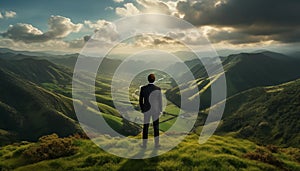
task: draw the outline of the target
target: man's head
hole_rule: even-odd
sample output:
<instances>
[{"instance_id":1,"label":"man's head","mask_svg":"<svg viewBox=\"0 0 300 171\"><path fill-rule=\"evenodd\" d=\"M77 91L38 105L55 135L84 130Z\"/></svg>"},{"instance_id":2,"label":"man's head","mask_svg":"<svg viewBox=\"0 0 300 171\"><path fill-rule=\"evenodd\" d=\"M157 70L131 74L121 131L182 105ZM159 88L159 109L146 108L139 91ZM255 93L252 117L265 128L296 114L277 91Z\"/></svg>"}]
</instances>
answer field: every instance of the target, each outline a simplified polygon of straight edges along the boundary
<instances>
[{"instance_id":1,"label":"man's head","mask_svg":"<svg viewBox=\"0 0 300 171\"><path fill-rule=\"evenodd\" d=\"M155 79L155 75L154 74L150 74L149 76L148 74L148 79L149 83L154 83Z\"/></svg>"}]
</instances>

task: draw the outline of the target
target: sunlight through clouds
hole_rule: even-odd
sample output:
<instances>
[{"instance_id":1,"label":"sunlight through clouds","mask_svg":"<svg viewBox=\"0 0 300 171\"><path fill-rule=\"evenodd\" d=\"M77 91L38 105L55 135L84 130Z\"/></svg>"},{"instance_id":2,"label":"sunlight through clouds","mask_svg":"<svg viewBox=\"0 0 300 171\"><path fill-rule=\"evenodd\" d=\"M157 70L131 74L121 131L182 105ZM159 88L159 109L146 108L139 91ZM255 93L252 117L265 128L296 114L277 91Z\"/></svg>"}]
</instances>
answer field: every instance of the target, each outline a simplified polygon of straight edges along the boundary
<instances>
[{"instance_id":1,"label":"sunlight through clouds","mask_svg":"<svg viewBox=\"0 0 300 171\"><path fill-rule=\"evenodd\" d=\"M48 4L49 8L42 8L46 13L37 19L29 13L20 10L20 8L13 9L8 7L0 10L0 19L1 23L0 36L0 41L12 40L13 42L38 43L43 43L52 40L61 41L69 45L65 50L72 52L77 52L80 46L84 45L86 39L91 35L99 28L107 41L116 37L117 33L116 28L108 27L113 21L121 18L148 13L154 13L170 15L180 18L194 25L202 31L213 44L217 46L227 46L228 48L255 47L262 45L270 46L274 46L279 43L294 46L300 43L300 25L298 21L299 15L299 1L293 1L286 3L278 0L272 1L272 9L269 8L270 3L268 1L254 0L245 0L242 4L237 0L204 0L200 1L192 0L134 0L130 1L118 0L109 0L111 1L100 2L102 10L98 7L93 10L97 12L89 17L78 14L78 9L85 6L78 4L74 4L74 10L76 13L64 9L53 13L54 9L50 10L51 4ZM180 38L189 42L195 45L200 41L197 36L187 32L187 28L178 28L177 36L184 36ZM30 7L23 7L28 12ZM4 42L1 47L7 47ZM92 8L84 13L88 13L93 9ZM108 24L105 30L104 23ZM90 2L93 7L97 5ZM152 20L160 20L160 18L156 18ZM161 24L169 24L162 21ZM173 43L172 48L177 45ZM28 18L33 19L28 22ZM284 13L279 11L285 11Z\"/></svg>"}]
</instances>

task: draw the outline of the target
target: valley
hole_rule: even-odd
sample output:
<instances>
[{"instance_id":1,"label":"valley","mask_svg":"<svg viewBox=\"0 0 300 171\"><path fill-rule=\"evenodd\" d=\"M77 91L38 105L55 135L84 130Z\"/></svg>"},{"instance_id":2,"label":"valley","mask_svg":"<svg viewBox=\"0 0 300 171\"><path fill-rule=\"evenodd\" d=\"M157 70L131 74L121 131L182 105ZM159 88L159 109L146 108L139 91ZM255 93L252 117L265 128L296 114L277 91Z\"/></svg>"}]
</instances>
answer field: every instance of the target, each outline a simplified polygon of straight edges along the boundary
<instances>
[{"instance_id":1,"label":"valley","mask_svg":"<svg viewBox=\"0 0 300 171\"><path fill-rule=\"evenodd\" d=\"M184 62L190 69L196 79L191 81L185 80L187 73L178 73L181 81L177 83L167 73L156 70L147 70L136 75L134 79L128 83L130 87L118 91L120 97L126 99L128 92L131 106L137 111L128 115L130 122L123 118L124 113L120 113L115 107L111 92L111 85L114 71L120 65L121 60L105 59L101 65L95 83L95 94L96 100L88 103L96 104L101 112L85 106L83 102L77 99L72 99L72 81L74 65L78 54L63 55L59 56L51 55L47 56L30 54L15 54L11 52L2 52L0 56L0 162L1 168L22 170L40 168L44 168L50 170L56 167L59 170L81 168L80 170L98 169L100 164L96 162L106 157L110 160L100 166L111 167L117 170L133 164L133 160L121 159L107 154L96 147L90 140L79 138L74 140L79 152L73 156L33 163L23 161L22 151L28 146L34 144L40 137L54 133L61 137L76 135L85 136L83 131L79 124L74 110L73 103L83 105L96 118L102 115L106 121L114 130L123 135L141 138L141 124L143 116L139 111L138 99L140 86L147 84L146 76L150 73L156 73L158 80L156 84L161 87L164 95L163 102L165 107L164 112L160 119L160 130L163 135L177 120L182 120L181 127L191 122L186 118L178 116L189 111L180 111L180 96L179 87L183 87L185 92L189 93L198 88L197 94L190 94L189 99L200 95L200 107L197 120L190 135L177 147L171 151L159 157L160 161L155 163L155 158L139 161L132 166L137 168L144 164L155 164L163 170L168 169L168 165L172 165L173 169L200 169L210 168L209 163L215 165L216 169L242 168L242 170L296 170L300 168L299 162L300 126L299 122L300 100L300 60L297 58L271 52L249 53L242 53L222 58L227 84L227 98L225 111L221 122L214 136L203 146L199 145L196 140L201 131L209 111L226 101L221 101L215 104L210 105L210 86L219 79L219 75L208 78L205 69L199 60L189 58ZM252 153L269 156L272 160L267 162L259 158L251 157ZM175 72L179 64L171 64L166 67L166 71ZM270 145L275 146L279 152L273 152L268 149ZM141 66L151 65L139 61ZM87 73L84 79L92 79ZM197 166L204 161L207 165ZM180 158L181 164L175 164ZM213 61L210 67L215 68ZM272 163L273 159L280 162ZM94 135L97 137L101 139L101 135ZM118 82L127 82L123 79ZM85 81L79 84L86 85ZM93 146L93 150L87 148ZM151 127L150 133L154 132ZM29 141L24 144L20 142Z\"/></svg>"}]
</instances>

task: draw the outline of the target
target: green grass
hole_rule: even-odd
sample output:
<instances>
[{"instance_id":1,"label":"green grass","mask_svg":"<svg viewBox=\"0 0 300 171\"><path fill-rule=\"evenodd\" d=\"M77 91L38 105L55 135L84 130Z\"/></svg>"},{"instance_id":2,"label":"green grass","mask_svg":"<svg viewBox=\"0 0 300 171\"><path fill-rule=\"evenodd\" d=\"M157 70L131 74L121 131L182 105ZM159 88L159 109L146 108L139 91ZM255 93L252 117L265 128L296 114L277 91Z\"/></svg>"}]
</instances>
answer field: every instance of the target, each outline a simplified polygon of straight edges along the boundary
<instances>
[{"instance_id":1,"label":"green grass","mask_svg":"<svg viewBox=\"0 0 300 171\"><path fill-rule=\"evenodd\" d=\"M260 87L251 89L238 94L227 99L222 121L217 130L219 134L234 132L236 137L248 139L264 145L273 144L284 147L295 147L299 148L299 144L300 136L299 131L300 127L299 122L300 117L299 113L300 109L300 103L299 99L300 93L300 79L276 86ZM205 118L204 114L199 116ZM218 106L218 105L211 107L213 108ZM205 111L206 115L207 111Z\"/></svg>"},{"instance_id":2,"label":"green grass","mask_svg":"<svg viewBox=\"0 0 300 171\"><path fill-rule=\"evenodd\" d=\"M57 93L64 95L68 97L72 97L72 89L71 85L62 85L51 83L42 83L41 86L46 89L51 91Z\"/></svg>"},{"instance_id":3,"label":"green grass","mask_svg":"<svg viewBox=\"0 0 300 171\"><path fill-rule=\"evenodd\" d=\"M219 136L214 136L209 139L209 141L202 145L198 144L198 136L194 134L188 136L176 147L172 150L164 154L157 157L141 160L124 159L107 153L99 148L92 142L90 140L76 139L74 143L78 148L77 153L72 156L49 160L42 161L37 163L29 164L22 155L22 152L31 145L26 143L4 146L0 151L0 166L3 169L13 169L18 171L37 170L47 171L48 170L102 170L155 170L284 170L300 170L299 158L297 163L297 160L292 152L300 149L288 148L280 148L275 152L272 153L267 147L261 147L247 140L238 139L228 136L223 137ZM257 160L252 160L246 157L247 154L255 152L256 148L259 148L266 152L282 163L282 166L277 166ZM166 142L161 145L168 145ZM139 148L138 146L133 148Z\"/></svg>"}]
</instances>

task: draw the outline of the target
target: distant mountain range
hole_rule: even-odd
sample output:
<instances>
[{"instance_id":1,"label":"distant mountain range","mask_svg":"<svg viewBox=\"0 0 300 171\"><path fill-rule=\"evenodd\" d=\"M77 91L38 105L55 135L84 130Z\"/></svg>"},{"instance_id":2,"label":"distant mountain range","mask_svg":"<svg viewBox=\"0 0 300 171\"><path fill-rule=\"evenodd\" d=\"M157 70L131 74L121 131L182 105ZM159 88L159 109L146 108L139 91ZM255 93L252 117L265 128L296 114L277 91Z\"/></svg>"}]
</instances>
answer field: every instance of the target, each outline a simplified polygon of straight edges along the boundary
<instances>
[{"instance_id":1,"label":"distant mountain range","mask_svg":"<svg viewBox=\"0 0 300 171\"><path fill-rule=\"evenodd\" d=\"M52 52L48 51L50 52L44 51L22 51L14 50L7 48L0 48L0 53L6 53L21 54L31 56L41 56L41 57L53 55L64 55L67 53L63 53L51 51Z\"/></svg>"}]
</instances>

